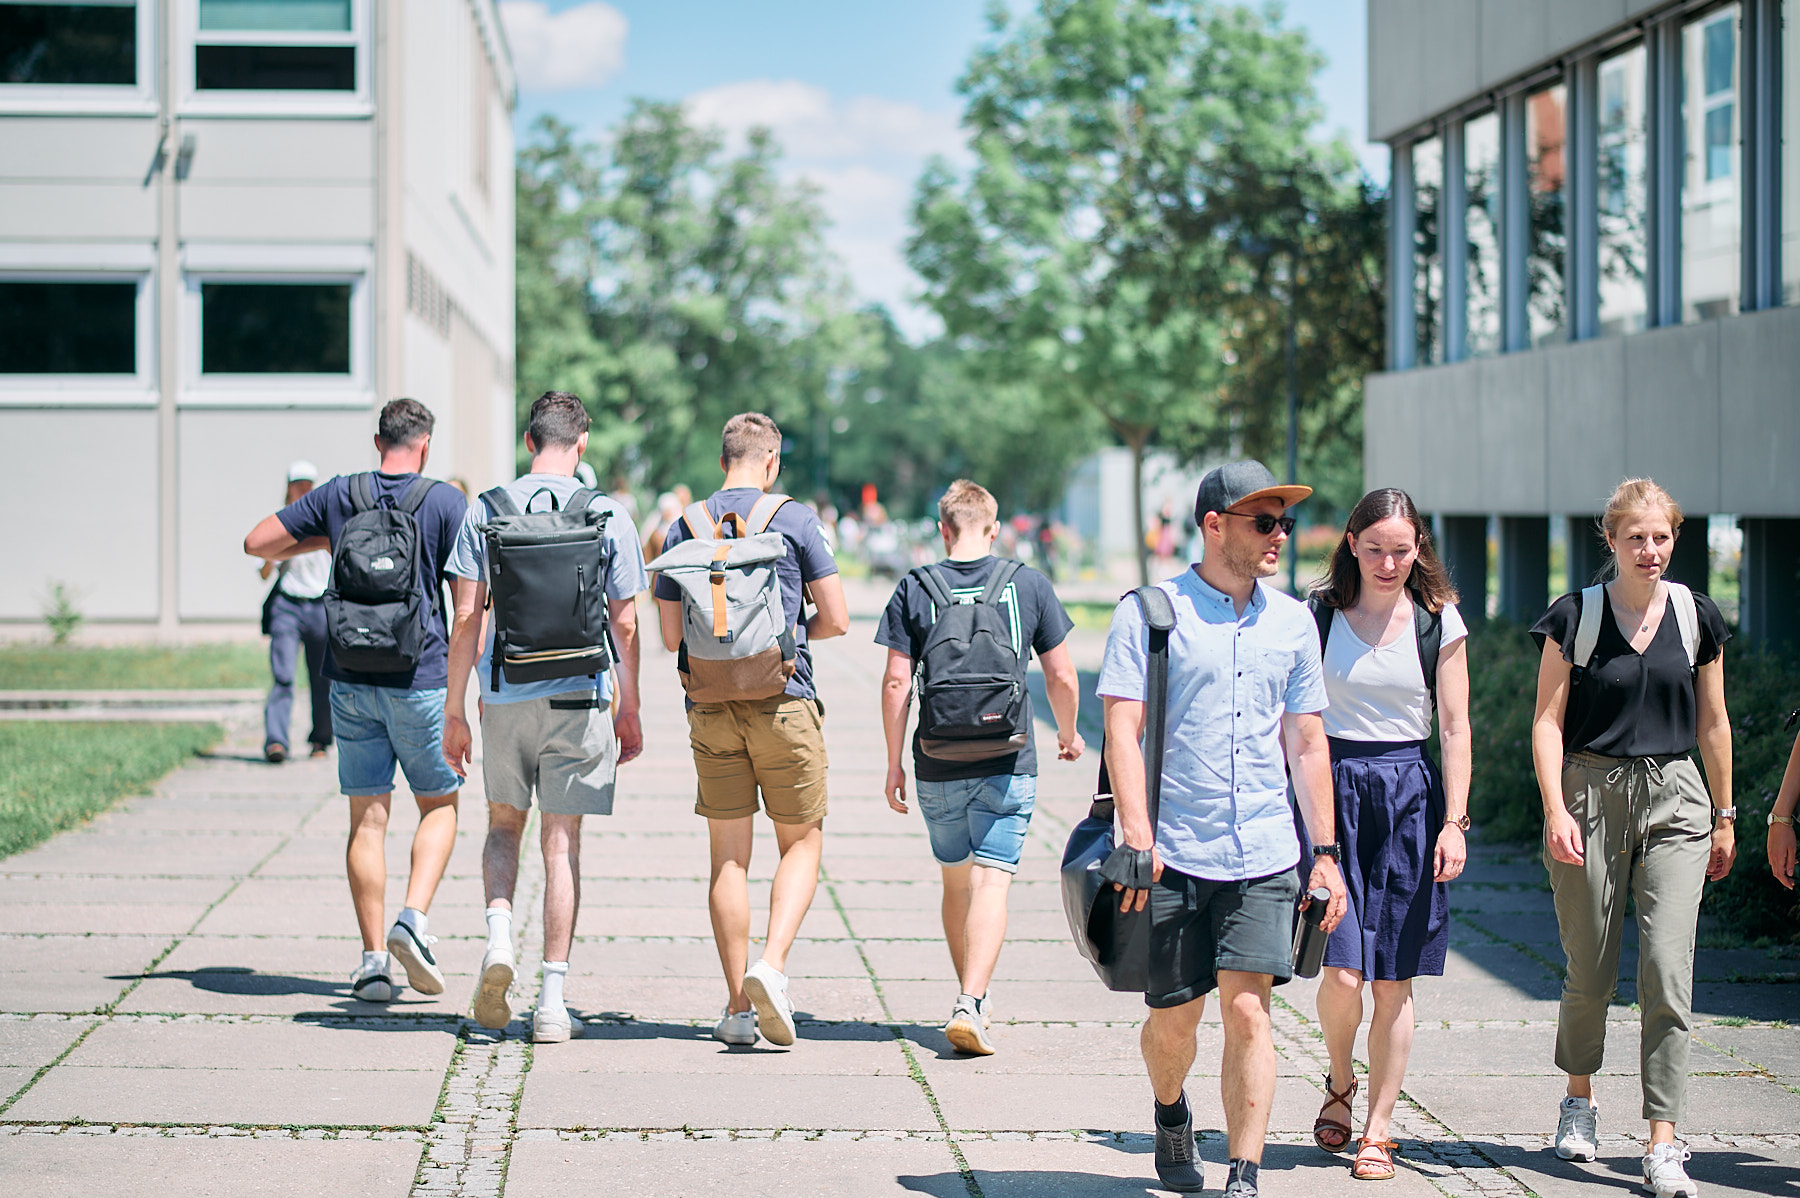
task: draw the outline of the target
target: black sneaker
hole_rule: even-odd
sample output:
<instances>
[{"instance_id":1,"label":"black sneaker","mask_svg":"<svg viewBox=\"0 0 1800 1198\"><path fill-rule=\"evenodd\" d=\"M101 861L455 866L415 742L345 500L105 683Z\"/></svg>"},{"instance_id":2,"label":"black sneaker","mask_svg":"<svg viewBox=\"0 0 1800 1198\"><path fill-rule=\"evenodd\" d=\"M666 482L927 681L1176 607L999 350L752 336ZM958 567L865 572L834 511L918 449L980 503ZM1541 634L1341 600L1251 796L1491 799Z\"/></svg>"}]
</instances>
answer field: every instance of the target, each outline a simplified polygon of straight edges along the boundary
<instances>
[{"instance_id":1,"label":"black sneaker","mask_svg":"<svg viewBox=\"0 0 1800 1198\"><path fill-rule=\"evenodd\" d=\"M1155 1165L1160 1182L1165 1189L1181 1193L1198 1193L1204 1189L1203 1177L1199 1165L1190 1106L1188 1117L1180 1126L1173 1128L1166 1127L1152 1115L1155 1131Z\"/></svg>"}]
</instances>

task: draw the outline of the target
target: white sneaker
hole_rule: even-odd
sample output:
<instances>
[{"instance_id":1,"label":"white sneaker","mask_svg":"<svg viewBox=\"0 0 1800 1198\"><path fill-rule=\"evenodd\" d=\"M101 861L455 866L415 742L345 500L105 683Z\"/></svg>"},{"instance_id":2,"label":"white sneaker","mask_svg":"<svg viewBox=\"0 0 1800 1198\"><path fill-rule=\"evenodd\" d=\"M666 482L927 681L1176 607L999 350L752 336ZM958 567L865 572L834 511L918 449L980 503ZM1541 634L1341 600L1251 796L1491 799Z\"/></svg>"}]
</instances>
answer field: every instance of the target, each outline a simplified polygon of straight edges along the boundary
<instances>
[{"instance_id":1,"label":"white sneaker","mask_svg":"<svg viewBox=\"0 0 1800 1198\"><path fill-rule=\"evenodd\" d=\"M796 1040L796 1026L793 1016L793 1006L788 995L788 978L759 958L746 972L743 981L743 990L755 1009L760 1033L772 1043L779 1046L791 1046Z\"/></svg>"},{"instance_id":2,"label":"white sneaker","mask_svg":"<svg viewBox=\"0 0 1800 1198\"><path fill-rule=\"evenodd\" d=\"M1597 1106L1591 1100L1570 1096L1564 1098L1559 1107L1559 1115L1555 1146L1557 1156L1565 1160L1594 1161L1597 1154Z\"/></svg>"},{"instance_id":3,"label":"white sneaker","mask_svg":"<svg viewBox=\"0 0 1800 1198\"><path fill-rule=\"evenodd\" d=\"M1644 1189L1659 1198L1697 1198L1699 1192L1697 1184L1688 1176L1683 1166L1691 1156L1690 1151L1677 1143L1654 1145L1642 1161Z\"/></svg>"},{"instance_id":4,"label":"white sneaker","mask_svg":"<svg viewBox=\"0 0 1800 1198\"><path fill-rule=\"evenodd\" d=\"M979 1001L966 994L958 995L950 1017L943 1030L950 1043L960 1052L973 1055L993 1055L995 1049L987 1034L989 1022L985 1001Z\"/></svg>"},{"instance_id":5,"label":"white sneaker","mask_svg":"<svg viewBox=\"0 0 1800 1198\"><path fill-rule=\"evenodd\" d=\"M397 921L389 931L386 944L389 954L405 968L410 986L422 994L435 995L443 993L445 986L443 973L437 964L429 946L436 942L436 937L427 935L422 938L404 922Z\"/></svg>"},{"instance_id":6,"label":"white sneaker","mask_svg":"<svg viewBox=\"0 0 1800 1198\"><path fill-rule=\"evenodd\" d=\"M376 961L365 961L350 976L352 998L362 1002L385 1003L393 1001L398 995L399 987L393 981L391 975L391 965L384 955Z\"/></svg>"},{"instance_id":7,"label":"white sneaker","mask_svg":"<svg viewBox=\"0 0 1800 1198\"><path fill-rule=\"evenodd\" d=\"M756 1013L753 1009L740 1012L725 1012L713 1030L713 1038L725 1044L743 1046L754 1045L759 1038Z\"/></svg>"},{"instance_id":8,"label":"white sneaker","mask_svg":"<svg viewBox=\"0 0 1800 1198\"><path fill-rule=\"evenodd\" d=\"M532 1025L532 1042L540 1044L547 1043L560 1043L583 1037L584 1024L572 1018L566 1007L560 1005L551 1009L539 1007L534 1010Z\"/></svg>"},{"instance_id":9,"label":"white sneaker","mask_svg":"<svg viewBox=\"0 0 1800 1198\"><path fill-rule=\"evenodd\" d=\"M484 956L474 1006L474 1017L481 1026L492 1029L503 1029L511 1022L512 1012L508 993L515 976L515 965L511 947L495 947L487 950Z\"/></svg>"}]
</instances>

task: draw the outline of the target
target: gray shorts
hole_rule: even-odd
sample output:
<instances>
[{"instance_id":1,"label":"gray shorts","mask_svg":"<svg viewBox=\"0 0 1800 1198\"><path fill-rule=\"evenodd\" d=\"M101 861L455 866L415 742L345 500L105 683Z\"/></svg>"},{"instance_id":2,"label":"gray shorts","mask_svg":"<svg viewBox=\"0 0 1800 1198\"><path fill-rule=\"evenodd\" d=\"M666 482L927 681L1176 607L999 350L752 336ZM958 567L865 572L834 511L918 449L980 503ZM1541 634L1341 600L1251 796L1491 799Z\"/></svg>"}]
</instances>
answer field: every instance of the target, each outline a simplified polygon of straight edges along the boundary
<instances>
[{"instance_id":1,"label":"gray shorts","mask_svg":"<svg viewBox=\"0 0 1800 1198\"><path fill-rule=\"evenodd\" d=\"M483 753L482 765L488 801L529 811L534 787L543 813L563 815L610 815L613 805L618 749L608 702L595 701L591 691L503 704L485 704L482 717Z\"/></svg>"},{"instance_id":2,"label":"gray shorts","mask_svg":"<svg viewBox=\"0 0 1800 1198\"><path fill-rule=\"evenodd\" d=\"M1176 1007L1203 996L1217 986L1217 972L1227 970L1270 975L1275 985L1289 981L1299 882L1294 867L1266 877L1239 881L1202 880L1165 866L1161 879L1150 889L1150 986L1145 1002L1152 1008Z\"/></svg>"}]
</instances>

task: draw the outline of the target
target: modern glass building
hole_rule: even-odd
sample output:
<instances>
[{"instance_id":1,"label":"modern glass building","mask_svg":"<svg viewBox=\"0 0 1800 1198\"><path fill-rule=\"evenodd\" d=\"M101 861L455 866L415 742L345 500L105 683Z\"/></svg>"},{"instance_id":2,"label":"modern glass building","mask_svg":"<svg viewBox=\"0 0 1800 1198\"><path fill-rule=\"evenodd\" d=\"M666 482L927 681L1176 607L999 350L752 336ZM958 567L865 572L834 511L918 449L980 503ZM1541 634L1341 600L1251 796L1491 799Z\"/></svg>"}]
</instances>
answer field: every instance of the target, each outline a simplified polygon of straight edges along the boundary
<instances>
[{"instance_id":1,"label":"modern glass building","mask_svg":"<svg viewBox=\"0 0 1800 1198\"><path fill-rule=\"evenodd\" d=\"M1671 575L1707 586L1707 517L1731 516L1742 534L1742 631L1767 643L1800 642L1800 0L1368 0L1370 135L1392 146L1388 371L1366 380L1365 467L1368 484L1405 487L1438 521L1441 545L1466 595L1487 593L1490 525L1497 517L1499 610L1520 619L1535 617L1549 598L1551 521L1565 521L1569 585L1588 582L1604 551L1592 532L1598 510L1621 477L1648 474L1672 492L1690 515Z\"/></svg>"}]
</instances>

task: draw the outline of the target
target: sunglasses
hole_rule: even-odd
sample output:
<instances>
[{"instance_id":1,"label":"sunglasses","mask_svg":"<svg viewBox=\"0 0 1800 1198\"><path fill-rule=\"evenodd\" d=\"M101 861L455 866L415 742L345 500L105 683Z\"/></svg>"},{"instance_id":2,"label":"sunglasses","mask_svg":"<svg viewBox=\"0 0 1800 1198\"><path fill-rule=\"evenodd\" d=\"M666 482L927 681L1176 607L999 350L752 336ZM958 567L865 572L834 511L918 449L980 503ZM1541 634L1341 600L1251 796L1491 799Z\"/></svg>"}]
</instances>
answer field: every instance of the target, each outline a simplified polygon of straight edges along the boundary
<instances>
[{"instance_id":1,"label":"sunglasses","mask_svg":"<svg viewBox=\"0 0 1800 1198\"><path fill-rule=\"evenodd\" d=\"M1284 535L1291 535L1297 523L1296 518L1289 516L1276 517L1265 513L1253 514L1224 511L1219 514L1252 520L1257 533L1264 536L1271 535L1278 527Z\"/></svg>"}]
</instances>

